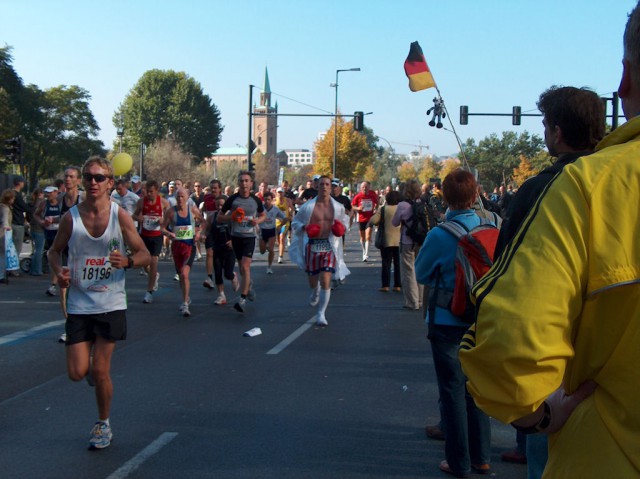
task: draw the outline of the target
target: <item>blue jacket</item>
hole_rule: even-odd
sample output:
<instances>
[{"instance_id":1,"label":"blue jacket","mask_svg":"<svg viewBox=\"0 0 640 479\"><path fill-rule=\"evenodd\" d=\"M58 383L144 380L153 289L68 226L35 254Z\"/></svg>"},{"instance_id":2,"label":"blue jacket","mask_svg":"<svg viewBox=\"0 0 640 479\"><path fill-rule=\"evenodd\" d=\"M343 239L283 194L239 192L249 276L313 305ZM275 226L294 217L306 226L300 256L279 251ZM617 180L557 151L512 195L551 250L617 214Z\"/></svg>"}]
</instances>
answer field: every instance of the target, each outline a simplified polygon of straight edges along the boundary
<instances>
[{"instance_id":1,"label":"blue jacket","mask_svg":"<svg viewBox=\"0 0 640 479\"><path fill-rule=\"evenodd\" d=\"M453 291L455 282L455 261L457 246L457 240L449 233L443 229L436 227L429 232L424 243L421 248L415 262L415 268L416 278L419 283L435 287L436 279L436 271L440 270L439 288L449 291ZM449 211L446 215L446 222L454 218L470 230L480 224L481 220L473 209ZM436 306L434 324L449 326L460 326L469 327L468 323L461 321L447 309ZM426 321L429 322L429 313L427 312ZM426 297L424 301L428 303Z\"/></svg>"}]
</instances>

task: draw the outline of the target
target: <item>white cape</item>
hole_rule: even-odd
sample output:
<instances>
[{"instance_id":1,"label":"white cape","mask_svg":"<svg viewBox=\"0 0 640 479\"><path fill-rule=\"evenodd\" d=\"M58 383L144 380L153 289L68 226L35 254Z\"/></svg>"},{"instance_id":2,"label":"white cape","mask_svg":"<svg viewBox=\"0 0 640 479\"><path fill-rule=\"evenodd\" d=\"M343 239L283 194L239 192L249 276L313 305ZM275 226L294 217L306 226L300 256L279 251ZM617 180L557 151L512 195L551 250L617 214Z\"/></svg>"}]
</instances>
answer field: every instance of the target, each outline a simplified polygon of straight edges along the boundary
<instances>
[{"instance_id":1,"label":"white cape","mask_svg":"<svg viewBox=\"0 0 640 479\"><path fill-rule=\"evenodd\" d=\"M301 205L298 212L294 217L291 225L292 233L292 240L289 249L289 256L291 261L295 263L304 271L306 266L305 259L306 246L308 242L308 237L305 228L309 223L316 203L316 197ZM336 237L330 232L329 241L336 258L337 268L333 277L342 281L350 272L345 263L343 257L343 242L341 237ZM346 233L349 226L349 221L343 205L331 198L334 212L334 220L340 221L344 225Z\"/></svg>"}]
</instances>

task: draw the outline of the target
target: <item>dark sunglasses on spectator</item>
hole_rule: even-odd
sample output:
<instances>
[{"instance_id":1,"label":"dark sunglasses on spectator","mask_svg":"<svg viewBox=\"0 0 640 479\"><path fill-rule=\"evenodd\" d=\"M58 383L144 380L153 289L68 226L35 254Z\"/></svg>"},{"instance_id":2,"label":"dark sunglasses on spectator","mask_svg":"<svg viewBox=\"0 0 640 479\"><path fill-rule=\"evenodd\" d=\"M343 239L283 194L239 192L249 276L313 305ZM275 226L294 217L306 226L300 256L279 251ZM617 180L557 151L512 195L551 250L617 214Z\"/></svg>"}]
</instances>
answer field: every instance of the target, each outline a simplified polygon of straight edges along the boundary
<instances>
[{"instance_id":1,"label":"dark sunglasses on spectator","mask_svg":"<svg viewBox=\"0 0 640 479\"><path fill-rule=\"evenodd\" d=\"M101 183L112 177L101 174L97 174L83 173L83 180L89 183L94 179L97 183Z\"/></svg>"}]
</instances>

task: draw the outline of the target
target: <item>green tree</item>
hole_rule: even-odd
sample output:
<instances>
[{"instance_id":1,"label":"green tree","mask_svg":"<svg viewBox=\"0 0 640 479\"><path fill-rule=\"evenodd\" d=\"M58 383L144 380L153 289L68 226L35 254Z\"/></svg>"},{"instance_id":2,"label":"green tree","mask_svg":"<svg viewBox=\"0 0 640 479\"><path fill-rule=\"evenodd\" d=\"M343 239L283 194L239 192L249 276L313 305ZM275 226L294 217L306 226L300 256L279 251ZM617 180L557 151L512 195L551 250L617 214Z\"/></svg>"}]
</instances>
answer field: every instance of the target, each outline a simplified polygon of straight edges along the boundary
<instances>
[{"instance_id":1,"label":"green tree","mask_svg":"<svg viewBox=\"0 0 640 479\"><path fill-rule=\"evenodd\" d=\"M42 91L35 85L24 86L13 68L10 47L4 47L0 52L0 134L5 138L19 135L23 136L23 155L22 174L27 178L30 188L34 187L40 179L52 178L67 165L73 164L80 165L92 154L105 154L103 144L97 137L99 128L89 107L90 94L78 86L59 86Z\"/></svg>"},{"instance_id":2,"label":"green tree","mask_svg":"<svg viewBox=\"0 0 640 479\"><path fill-rule=\"evenodd\" d=\"M180 178L185 182L194 179L195 167L192 156L184 152L178 143L169 138L156 141L148 148L145 155L144 168L147 179L154 179L159 182Z\"/></svg>"},{"instance_id":3,"label":"green tree","mask_svg":"<svg viewBox=\"0 0 640 479\"><path fill-rule=\"evenodd\" d=\"M338 116L337 125L336 172L336 176L346 182L353 182L362 178L367 167L373 163L374 155L372 150L367 141L367 137L359 132L354 131L352 122L346 122ZM314 146L316 159L314 171L319 174L332 175L333 167L334 133L336 122L332 120L332 125L323 139L317 141Z\"/></svg>"},{"instance_id":4,"label":"green tree","mask_svg":"<svg viewBox=\"0 0 640 479\"><path fill-rule=\"evenodd\" d=\"M218 149L223 127L220 122L220 113L210 97L204 93L200 84L183 72L155 70L146 71L128 94L114 115L113 122L116 127L124 127L123 145L125 149L131 152L137 151L140 144L150 145L160 139L171 138L179 145L182 151L195 157L200 162Z\"/></svg>"},{"instance_id":5,"label":"green tree","mask_svg":"<svg viewBox=\"0 0 640 479\"><path fill-rule=\"evenodd\" d=\"M526 131L519 135L515 132L507 131L502 133L501 139L494 133L482 140L477 145L473 139L468 139L465 143L464 150L469 166L477 168L479 172L479 179L487 188L513 181L511 177L513 169L518 167L521 154L530 159L534 157L544 148L544 140L537 135L531 135Z\"/></svg>"}]
</instances>

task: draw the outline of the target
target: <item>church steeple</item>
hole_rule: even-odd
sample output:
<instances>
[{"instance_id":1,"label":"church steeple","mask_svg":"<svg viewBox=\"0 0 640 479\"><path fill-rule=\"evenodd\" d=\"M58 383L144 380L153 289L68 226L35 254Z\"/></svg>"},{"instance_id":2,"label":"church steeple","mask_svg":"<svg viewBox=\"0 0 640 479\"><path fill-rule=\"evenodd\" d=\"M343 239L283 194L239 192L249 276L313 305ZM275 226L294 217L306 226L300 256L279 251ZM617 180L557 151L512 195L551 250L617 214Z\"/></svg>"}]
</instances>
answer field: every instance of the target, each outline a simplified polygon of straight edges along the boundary
<instances>
[{"instance_id":1,"label":"church steeple","mask_svg":"<svg viewBox=\"0 0 640 479\"><path fill-rule=\"evenodd\" d=\"M265 157L270 158L275 158L277 151L277 116L278 106L276 101L275 107L271 105L271 91L268 70L265 66L264 88L260 95L260 106L254 106L253 111L256 115L253 118L253 141L262 152Z\"/></svg>"},{"instance_id":2,"label":"church steeple","mask_svg":"<svg viewBox=\"0 0 640 479\"><path fill-rule=\"evenodd\" d=\"M268 71L267 67L265 67L265 76L263 92L261 92L260 99L260 106L267 107L271 107L271 93L269 80Z\"/></svg>"}]
</instances>

